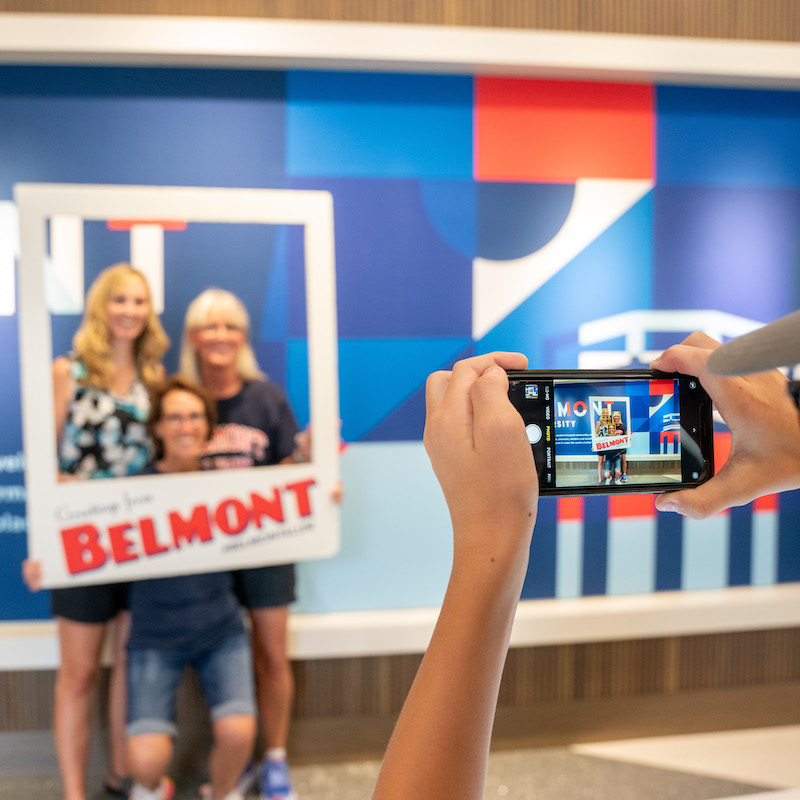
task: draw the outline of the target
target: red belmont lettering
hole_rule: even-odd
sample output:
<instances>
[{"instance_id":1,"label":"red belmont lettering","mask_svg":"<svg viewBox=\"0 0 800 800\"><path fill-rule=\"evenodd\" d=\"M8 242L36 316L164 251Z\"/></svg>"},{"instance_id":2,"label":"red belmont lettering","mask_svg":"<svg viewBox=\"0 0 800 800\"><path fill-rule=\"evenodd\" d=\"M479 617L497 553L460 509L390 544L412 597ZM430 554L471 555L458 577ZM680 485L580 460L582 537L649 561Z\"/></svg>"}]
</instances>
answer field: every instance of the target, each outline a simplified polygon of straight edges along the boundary
<instances>
[{"instance_id":1,"label":"red belmont lettering","mask_svg":"<svg viewBox=\"0 0 800 800\"><path fill-rule=\"evenodd\" d=\"M286 522L286 497L293 498L297 516L304 519L313 513L310 489L315 483L313 478L273 488L267 496L253 491L245 501L234 498L222 499L214 509L202 504L195 506L187 517L176 511L169 511L166 528L160 540L157 528L157 521L151 518L142 518L135 522L116 523L103 530L89 523L60 530L66 565L70 575L100 569L110 560L119 564L157 555L195 543L203 544L213 541L212 521L219 532L228 536L234 536L243 533L251 523L260 529L265 520L278 524Z\"/></svg>"},{"instance_id":2,"label":"red belmont lettering","mask_svg":"<svg viewBox=\"0 0 800 800\"><path fill-rule=\"evenodd\" d=\"M152 556L169 551L168 545L160 544L157 539L154 523L152 519L145 518L140 521L140 528L142 536L142 543L146 556Z\"/></svg>"},{"instance_id":3,"label":"red belmont lettering","mask_svg":"<svg viewBox=\"0 0 800 800\"><path fill-rule=\"evenodd\" d=\"M284 522L284 517L281 496L278 488L275 487L271 498L267 498L254 492L250 496L254 524L260 528L262 523L262 518L266 516L277 522Z\"/></svg>"},{"instance_id":4,"label":"red belmont lettering","mask_svg":"<svg viewBox=\"0 0 800 800\"><path fill-rule=\"evenodd\" d=\"M310 501L308 490L315 482L312 478L304 481L291 484L287 484L286 489L290 491L294 492L297 501L298 513L301 517L309 516L311 512Z\"/></svg>"},{"instance_id":5,"label":"red belmont lettering","mask_svg":"<svg viewBox=\"0 0 800 800\"><path fill-rule=\"evenodd\" d=\"M83 525L72 528L62 529L61 533L67 567L70 574L75 574L96 569L103 566L106 561L106 554L104 548L99 545L99 530L91 525Z\"/></svg>"},{"instance_id":6,"label":"red belmont lettering","mask_svg":"<svg viewBox=\"0 0 800 800\"><path fill-rule=\"evenodd\" d=\"M215 516L215 520L218 527L223 533L230 535L235 535L241 533L247 526L249 519L249 514L247 509L241 501L232 499L221 502L216 511ZM232 523L230 520L230 511L232 511L234 519Z\"/></svg>"},{"instance_id":7,"label":"red belmont lettering","mask_svg":"<svg viewBox=\"0 0 800 800\"><path fill-rule=\"evenodd\" d=\"M114 560L118 563L138 559L138 554L131 552L136 545L133 540L125 536L126 532L134 527L131 523L123 523L123 524L112 526L108 528L109 539Z\"/></svg>"},{"instance_id":8,"label":"red belmont lettering","mask_svg":"<svg viewBox=\"0 0 800 800\"><path fill-rule=\"evenodd\" d=\"M176 512L169 512L169 520L173 535L174 548L180 548L182 539L189 543L195 538L209 542L212 538L209 519L208 508L204 505L194 507L191 518L187 521Z\"/></svg>"},{"instance_id":9,"label":"red belmont lettering","mask_svg":"<svg viewBox=\"0 0 800 800\"><path fill-rule=\"evenodd\" d=\"M277 486L269 498L254 492L249 495L252 509L252 521L257 527L261 527L263 517L268 517L275 522L283 522L285 518L282 497ZM282 488L294 494L297 506L297 512L300 517L306 517L312 514L309 488L317 482L311 478L300 482L288 484Z\"/></svg>"}]
</instances>

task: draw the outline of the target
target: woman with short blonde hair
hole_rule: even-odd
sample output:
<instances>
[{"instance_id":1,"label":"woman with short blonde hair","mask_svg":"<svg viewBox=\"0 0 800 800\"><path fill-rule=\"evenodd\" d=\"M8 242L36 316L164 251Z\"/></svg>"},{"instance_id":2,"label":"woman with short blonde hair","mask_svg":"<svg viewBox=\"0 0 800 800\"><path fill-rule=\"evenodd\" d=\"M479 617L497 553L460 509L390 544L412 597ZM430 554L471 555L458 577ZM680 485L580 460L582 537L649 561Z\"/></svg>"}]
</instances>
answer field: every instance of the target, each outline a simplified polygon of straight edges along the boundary
<instances>
[{"instance_id":1,"label":"woman with short blonde hair","mask_svg":"<svg viewBox=\"0 0 800 800\"><path fill-rule=\"evenodd\" d=\"M179 370L181 374L201 384L200 356L191 341L191 333L207 326L213 314L224 318L227 324L236 328L244 333L244 341L239 348L236 363L236 372L243 381L263 380L267 377L260 369L250 343L250 321L248 312L241 300L230 292L219 288L210 288L198 295L188 307L185 316L181 346Z\"/></svg>"}]
</instances>

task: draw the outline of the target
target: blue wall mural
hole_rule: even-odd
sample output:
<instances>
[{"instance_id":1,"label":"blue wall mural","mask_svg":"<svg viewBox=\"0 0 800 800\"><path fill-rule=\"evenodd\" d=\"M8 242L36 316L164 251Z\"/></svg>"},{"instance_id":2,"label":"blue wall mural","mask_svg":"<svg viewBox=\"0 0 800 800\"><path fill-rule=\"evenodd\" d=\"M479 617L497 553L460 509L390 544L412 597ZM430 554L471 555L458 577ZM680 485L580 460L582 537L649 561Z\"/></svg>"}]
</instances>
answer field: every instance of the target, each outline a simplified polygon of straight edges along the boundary
<instances>
[{"instance_id":1,"label":"blue wall mural","mask_svg":"<svg viewBox=\"0 0 800 800\"><path fill-rule=\"evenodd\" d=\"M593 358L622 367L706 324L714 311L754 323L767 321L799 307L800 280L800 92L393 74L0 66L0 211L9 209L17 182L49 182L325 189L334 197L342 431L349 447L344 456L343 552L332 560L301 565L299 611L380 609L436 605L444 591L450 548L447 515L421 445L426 376L466 355L498 348L523 350L536 368L574 368ZM697 524L653 512L651 499L542 501L524 597L564 597L800 581L799 494L787 494ZM301 421L308 419L302 237L296 228L191 225L165 234L165 327L173 342L166 367L175 369L183 313L189 301L208 285L221 285L244 297L252 316L254 344L265 371L286 386ZM0 619L38 619L50 615L46 594L29 595L18 577L26 546L16 313L0 317L3 426L0 430ZM85 230L86 284L107 264L129 258L129 234L92 222ZM53 315L53 353L67 351L80 315ZM664 323L673 311L696 311L684 332Z\"/></svg>"}]
</instances>

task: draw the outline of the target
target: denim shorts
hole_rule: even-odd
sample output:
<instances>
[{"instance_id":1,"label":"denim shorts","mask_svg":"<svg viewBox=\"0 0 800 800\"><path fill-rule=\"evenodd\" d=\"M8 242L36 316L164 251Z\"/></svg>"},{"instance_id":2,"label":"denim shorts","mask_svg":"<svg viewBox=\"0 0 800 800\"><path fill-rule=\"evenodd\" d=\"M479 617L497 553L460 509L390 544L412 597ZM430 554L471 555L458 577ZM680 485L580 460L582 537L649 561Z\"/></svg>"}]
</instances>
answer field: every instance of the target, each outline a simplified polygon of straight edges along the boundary
<instances>
[{"instance_id":1,"label":"denim shorts","mask_svg":"<svg viewBox=\"0 0 800 800\"><path fill-rule=\"evenodd\" d=\"M128 700L126 732L128 736L159 733L175 736L177 731L174 720L176 694L184 668L190 664L197 674L213 720L232 715L256 715L252 669L252 659L248 636L241 634L225 639L216 646L207 650L196 652L143 649L129 651L127 667Z\"/></svg>"},{"instance_id":2,"label":"denim shorts","mask_svg":"<svg viewBox=\"0 0 800 800\"><path fill-rule=\"evenodd\" d=\"M620 454L615 456L606 456L604 460L604 471L614 472L621 469L621 458Z\"/></svg>"}]
</instances>

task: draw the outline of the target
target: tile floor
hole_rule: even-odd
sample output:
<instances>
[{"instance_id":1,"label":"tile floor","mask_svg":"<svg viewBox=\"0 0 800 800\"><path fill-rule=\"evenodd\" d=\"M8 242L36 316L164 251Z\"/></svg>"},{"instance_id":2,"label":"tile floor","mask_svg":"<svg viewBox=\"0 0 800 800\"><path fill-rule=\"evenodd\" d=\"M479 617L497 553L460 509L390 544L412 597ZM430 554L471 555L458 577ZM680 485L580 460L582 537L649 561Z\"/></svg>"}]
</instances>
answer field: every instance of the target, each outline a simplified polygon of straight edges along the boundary
<instances>
[{"instance_id":1,"label":"tile floor","mask_svg":"<svg viewBox=\"0 0 800 800\"><path fill-rule=\"evenodd\" d=\"M800 800L800 766L800 725L770 728L597 743L560 748L502 751L491 754L485 799L536 800L716 800L745 797L749 800ZM5 800L58 800L62 797L49 733L0 733L0 799ZM377 761L299 766L292 770L300 800L369 800L379 766ZM93 753L92 798L99 798L101 754ZM196 779L182 781L176 800L190 800L195 797Z\"/></svg>"}]
</instances>

